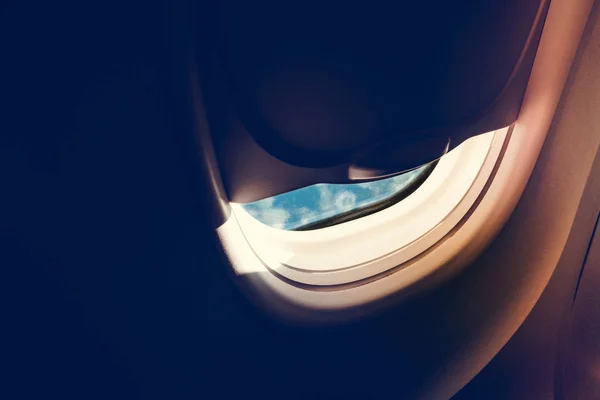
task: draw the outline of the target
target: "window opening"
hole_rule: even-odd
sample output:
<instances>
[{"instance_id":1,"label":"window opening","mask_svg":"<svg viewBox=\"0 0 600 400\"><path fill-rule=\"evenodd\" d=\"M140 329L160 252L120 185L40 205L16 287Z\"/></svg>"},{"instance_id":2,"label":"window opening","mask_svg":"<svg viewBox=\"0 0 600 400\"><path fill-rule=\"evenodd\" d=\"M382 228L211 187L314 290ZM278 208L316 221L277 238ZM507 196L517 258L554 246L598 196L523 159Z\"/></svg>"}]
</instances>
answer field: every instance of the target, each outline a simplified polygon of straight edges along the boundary
<instances>
[{"instance_id":1,"label":"window opening","mask_svg":"<svg viewBox=\"0 0 600 400\"><path fill-rule=\"evenodd\" d=\"M344 184L317 184L278 195L254 202L242 205L245 211L262 223L274 228L296 231L303 231L323 228L346 222L372 214L395 204L407 197L412 193L424 182L434 169L437 161L428 164L404 173L391 177L369 182Z\"/></svg>"}]
</instances>

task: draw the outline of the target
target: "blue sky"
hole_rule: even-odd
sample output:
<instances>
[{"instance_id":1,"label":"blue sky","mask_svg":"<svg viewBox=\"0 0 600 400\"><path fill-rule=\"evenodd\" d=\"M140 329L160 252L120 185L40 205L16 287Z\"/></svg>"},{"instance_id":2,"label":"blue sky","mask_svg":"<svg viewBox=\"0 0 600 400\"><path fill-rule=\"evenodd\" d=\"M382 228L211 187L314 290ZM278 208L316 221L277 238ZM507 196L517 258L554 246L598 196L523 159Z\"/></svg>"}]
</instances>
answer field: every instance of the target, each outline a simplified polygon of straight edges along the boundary
<instances>
[{"instance_id":1,"label":"blue sky","mask_svg":"<svg viewBox=\"0 0 600 400\"><path fill-rule=\"evenodd\" d=\"M373 203L380 201L398 192L411 183L422 171L425 167L420 168L394 177L366 183L342 184L318 184L244 205L244 209L255 218L265 224L280 229L291 229Z\"/></svg>"}]
</instances>

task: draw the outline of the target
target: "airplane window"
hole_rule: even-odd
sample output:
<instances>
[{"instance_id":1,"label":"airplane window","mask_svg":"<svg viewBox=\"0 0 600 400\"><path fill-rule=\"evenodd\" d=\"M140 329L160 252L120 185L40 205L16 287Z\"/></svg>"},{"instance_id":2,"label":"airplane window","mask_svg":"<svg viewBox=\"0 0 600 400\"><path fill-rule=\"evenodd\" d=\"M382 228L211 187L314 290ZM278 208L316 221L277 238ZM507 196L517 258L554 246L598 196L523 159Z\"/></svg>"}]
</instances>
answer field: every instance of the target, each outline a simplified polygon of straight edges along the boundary
<instances>
[{"instance_id":1,"label":"airplane window","mask_svg":"<svg viewBox=\"0 0 600 400\"><path fill-rule=\"evenodd\" d=\"M427 178L435 167L436 161L399 175L371 182L346 184L317 184L254 202L241 205L249 214L264 224L278 229L302 231L327 227L359 218L381 210L399 202L417 189Z\"/></svg>"},{"instance_id":2,"label":"airplane window","mask_svg":"<svg viewBox=\"0 0 600 400\"><path fill-rule=\"evenodd\" d=\"M504 157L518 126L516 125L472 137L450 151L437 161L407 173L374 181L340 185L322 184L293 191L249 204L231 203L232 217L219 227L219 237L237 275L247 275L248 281L258 279L267 285L256 289L267 300L278 293L288 301L313 309L338 309L363 304L393 293L433 274L437 269L451 264L449 260L463 260L461 250L465 245L491 240L504 221L487 221L486 215L507 203L503 185L512 183L512 175L516 176L512 161L521 159L512 154L510 159ZM512 149L526 152L531 146L519 146L518 135ZM499 169L508 165L510 174ZM427 252L437 245L437 252Z\"/></svg>"}]
</instances>

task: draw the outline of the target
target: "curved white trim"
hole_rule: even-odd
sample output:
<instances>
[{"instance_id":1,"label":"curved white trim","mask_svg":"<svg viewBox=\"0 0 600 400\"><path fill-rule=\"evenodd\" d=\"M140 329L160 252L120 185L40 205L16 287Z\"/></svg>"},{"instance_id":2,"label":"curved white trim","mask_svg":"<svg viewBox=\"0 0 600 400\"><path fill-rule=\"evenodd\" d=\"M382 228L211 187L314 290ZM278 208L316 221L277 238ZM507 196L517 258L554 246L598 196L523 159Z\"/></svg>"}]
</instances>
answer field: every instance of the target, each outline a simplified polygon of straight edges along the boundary
<instances>
[{"instance_id":1,"label":"curved white trim","mask_svg":"<svg viewBox=\"0 0 600 400\"><path fill-rule=\"evenodd\" d=\"M297 232L274 229L259 222L238 205L232 205L236 217L249 244L270 270L297 282L310 285L339 285L368 278L398 266L419 255L439 241L463 218L475 201L488 179L497 160L506 136L507 128L497 132L478 136L469 140L442 158L431 175L418 190L402 201L375 214L342 224L318 230Z\"/></svg>"},{"instance_id":2,"label":"curved white trim","mask_svg":"<svg viewBox=\"0 0 600 400\"><path fill-rule=\"evenodd\" d=\"M345 287L339 290L315 290L301 286L296 286L276 276L266 268L248 244L236 219L232 217L217 230L218 234L235 273L250 280L247 290L268 310L276 313L283 318L315 320L330 319L336 316L345 317L352 308L368 304L394 294L404 296L457 272L475 258L491 241L509 217L522 194L537 159L556 108L591 5L591 1L552 1L519 117L498 169L485 194L460 228L437 243L421 260L427 260L416 267L417 261L411 262L410 268L401 268L376 280L356 286ZM330 311L322 314L316 311Z\"/></svg>"}]
</instances>

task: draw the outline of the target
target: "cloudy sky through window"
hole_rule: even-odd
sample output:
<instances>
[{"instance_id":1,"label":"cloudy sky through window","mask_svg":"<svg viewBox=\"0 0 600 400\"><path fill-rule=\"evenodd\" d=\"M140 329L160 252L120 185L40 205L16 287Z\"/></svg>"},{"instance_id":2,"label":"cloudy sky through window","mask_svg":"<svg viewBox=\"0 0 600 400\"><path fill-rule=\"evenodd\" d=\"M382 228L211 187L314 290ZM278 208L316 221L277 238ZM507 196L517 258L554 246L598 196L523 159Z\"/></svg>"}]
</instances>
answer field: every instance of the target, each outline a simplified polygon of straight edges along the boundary
<instances>
[{"instance_id":1,"label":"cloudy sky through window","mask_svg":"<svg viewBox=\"0 0 600 400\"><path fill-rule=\"evenodd\" d=\"M275 228L290 230L314 222L335 216L351 210L376 203L396 194L409 185L423 172L426 166L424 166L409 172L393 177L372 182L353 184L318 184L279 195L244 205L244 209L260 222Z\"/></svg>"}]
</instances>

